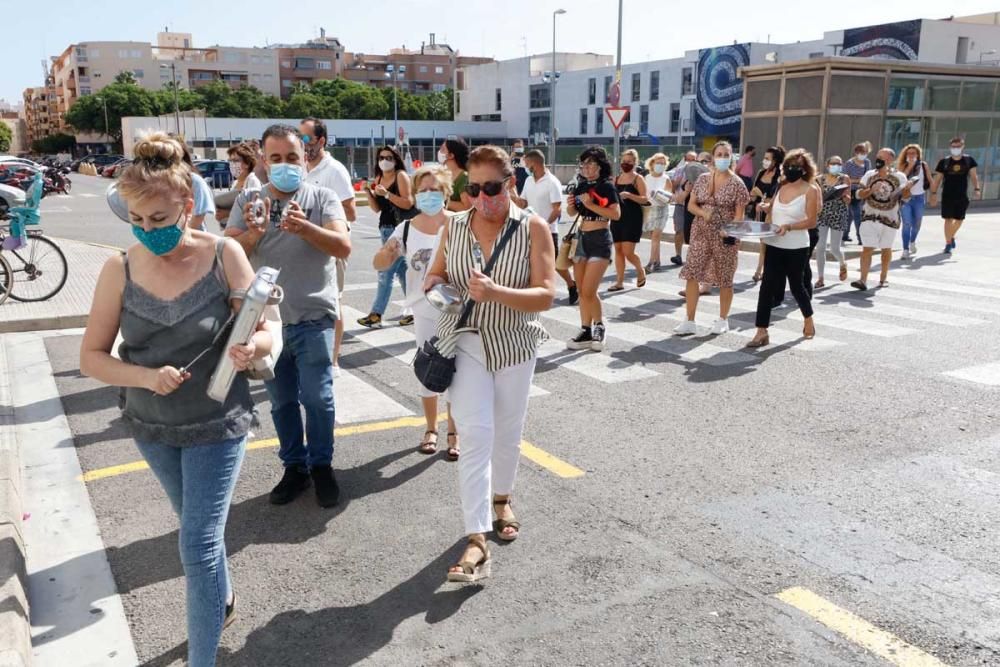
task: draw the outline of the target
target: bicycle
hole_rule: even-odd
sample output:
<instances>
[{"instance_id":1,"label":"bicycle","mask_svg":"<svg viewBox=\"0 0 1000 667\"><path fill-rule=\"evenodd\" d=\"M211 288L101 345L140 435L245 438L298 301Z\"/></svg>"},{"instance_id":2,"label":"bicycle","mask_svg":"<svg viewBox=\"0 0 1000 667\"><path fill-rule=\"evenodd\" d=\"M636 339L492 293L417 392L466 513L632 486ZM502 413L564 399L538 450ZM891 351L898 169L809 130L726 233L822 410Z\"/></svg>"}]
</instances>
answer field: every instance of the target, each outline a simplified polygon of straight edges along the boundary
<instances>
[{"instance_id":1,"label":"bicycle","mask_svg":"<svg viewBox=\"0 0 1000 667\"><path fill-rule=\"evenodd\" d=\"M0 303L8 297L20 302L35 302L47 300L59 292L66 283L68 275L68 264L64 253L54 241L46 237L41 230L27 230L25 244L15 249L4 249L0 255L7 266L8 280L0 298ZM10 227L0 227L0 247L10 234ZM0 277L4 271L0 269Z\"/></svg>"},{"instance_id":2,"label":"bicycle","mask_svg":"<svg viewBox=\"0 0 1000 667\"><path fill-rule=\"evenodd\" d=\"M9 263L1 254L0 257L0 306L6 301L10 295L11 289L13 282L13 271Z\"/></svg>"}]
</instances>

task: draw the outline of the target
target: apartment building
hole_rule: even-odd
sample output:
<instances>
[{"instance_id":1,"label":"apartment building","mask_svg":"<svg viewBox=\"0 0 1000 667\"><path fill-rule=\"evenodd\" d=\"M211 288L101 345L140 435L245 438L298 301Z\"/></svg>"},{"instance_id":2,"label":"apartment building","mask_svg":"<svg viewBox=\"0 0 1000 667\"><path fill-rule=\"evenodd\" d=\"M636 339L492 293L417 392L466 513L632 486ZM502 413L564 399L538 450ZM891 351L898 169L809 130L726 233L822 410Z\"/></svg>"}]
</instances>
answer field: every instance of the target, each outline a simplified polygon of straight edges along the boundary
<instances>
[{"instance_id":1,"label":"apartment building","mask_svg":"<svg viewBox=\"0 0 1000 667\"><path fill-rule=\"evenodd\" d=\"M60 118L57 111L57 98L55 84L50 80L47 86L34 87L26 89L23 94L24 142L27 147L34 141L56 133L61 129L59 123Z\"/></svg>"},{"instance_id":2,"label":"apartment building","mask_svg":"<svg viewBox=\"0 0 1000 667\"><path fill-rule=\"evenodd\" d=\"M378 87L389 87L396 85L399 89L419 94L443 91L448 88L462 87L461 72L464 67L494 62L493 58L462 56L449 45L437 42L435 33L431 33L428 42L422 42L420 49L395 48L383 55L368 54L353 52L345 53L342 76L346 79Z\"/></svg>"},{"instance_id":3,"label":"apartment building","mask_svg":"<svg viewBox=\"0 0 1000 667\"><path fill-rule=\"evenodd\" d=\"M11 141L7 153L16 155L20 153L27 152L29 146L26 142L26 125L24 120L17 111L9 110L0 110L0 123L3 123L9 127L11 131Z\"/></svg>"},{"instance_id":4,"label":"apartment building","mask_svg":"<svg viewBox=\"0 0 1000 667\"><path fill-rule=\"evenodd\" d=\"M334 80L342 74L345 50L338 38L327 36L325 29L321 28L319 38L298 45L272 45L268 48L277 50L278 56L281 98L287 99L291 94L295 86L302 84L309 85L318 80Z\"/></svg>"}]
</instances>

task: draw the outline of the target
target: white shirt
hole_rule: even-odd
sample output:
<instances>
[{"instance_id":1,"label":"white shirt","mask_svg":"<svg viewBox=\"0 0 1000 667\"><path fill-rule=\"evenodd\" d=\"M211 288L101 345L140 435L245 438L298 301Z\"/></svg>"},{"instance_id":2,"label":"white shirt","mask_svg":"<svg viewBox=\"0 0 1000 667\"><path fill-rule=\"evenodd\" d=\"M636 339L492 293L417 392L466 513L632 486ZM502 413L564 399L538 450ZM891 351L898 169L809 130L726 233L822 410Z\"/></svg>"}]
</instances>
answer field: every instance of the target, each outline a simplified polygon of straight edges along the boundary
<instances>
[{"instance_id":1,"label":"white shirt","mask_svg":"<svg viewBox=\"0 0 1000 667\"><path fill-rule=\"evenodd\" d=\"M547 221L552 212L552 204L561 204L563 199L561 182L547 169L541 179L536 179L530 173L523 186L519 196L527 201L530 208ZM558 221L549 223L550 231L558 234Z\"/></svg>"},{"instance_id":2,"label":"white shirt","mask_svg":"<svg viewBox=\"0 0 1000 667\"><path fill-rule=\"evenodd\" d=\"M923 166L922 164L918 164L917 168L913 174L914 177L919 177L919 181L911 188L911 196L925 195Z\"/></svg>"},{"instance_id":3,"label":"white shirt","mask_svg":"<svg viewBox=\"0 0 1000 667\"><path fill-rule=\"evenodd\" d=\"M442 228L434 236L419 231L414 224L410 221L406 247L402 249L406 264L406 294L404 298L404 305L413 308L421 307L421 303L426 304L425 312L431 316L436 316L436 312L424 298L423 283L440 241ZM403 234L406 227L406 222L396 226L390 238L398 240L402 247L403 241Z\"/></svg>"},{"instance_id":4,"label":"white shirt","mask_svg":"<svg viewBox=\"0 0 1000 667\"><path fill-rule=\"evenodd\" d=\"M668 181L668 176L665 172L662 176L657 176L652 173L648 173L644 178L647 190L647 197L649 197L653 206L663 206L651 198L652 194L657 190L666 190L666 185Z\"/></svg>"},{"instance_id":5,"label":"white shirt","mask_svg":"<svg viewBox=\"0 0 1000 667\"><path fill-rule=\"evenodd\" d=\"M308 171L305 177L305 182L331 189L342 202L353 199L355 195L350 176L345 166L328 153L324 152L324 156L316 167Z\"/></svg>"},{"instance_id":6,"label":"white shirt","mask_svg":"<svg viewBox=\"0 0 1000 667\"><path fill-rule=\"evenodd\" d=\"M776 226L799 223L806 219L807 191L787 203L781 202L780 195L775 197L772 201L772 223ZM777 248L792 249L808 248L810 244L808 231L803 229L787 231L783 236L768 237L763 239L764 243Z\"/></svg>"}]
</instances>

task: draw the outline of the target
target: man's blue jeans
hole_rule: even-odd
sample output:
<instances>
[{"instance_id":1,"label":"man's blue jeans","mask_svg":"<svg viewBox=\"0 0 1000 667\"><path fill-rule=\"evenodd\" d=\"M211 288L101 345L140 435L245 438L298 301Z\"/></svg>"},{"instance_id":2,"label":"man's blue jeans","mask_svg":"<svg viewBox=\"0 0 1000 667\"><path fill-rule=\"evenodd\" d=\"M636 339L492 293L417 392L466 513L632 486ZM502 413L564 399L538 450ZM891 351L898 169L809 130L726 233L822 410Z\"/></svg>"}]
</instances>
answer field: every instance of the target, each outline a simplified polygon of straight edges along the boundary
<instances>
[{"instance_id":1,"label":"man's blue jeans","mask_svg":"<svg viewBox=\"0 0 1000 667\"><path fill-rule=\"evenodd\" d=\"M232 496L246 448L246 437L231 440L180 447L156 443L137 442L137 447L161 484L180 522L179 550L186 581L188 644L188 664L194 667L213 667L216 663L216 655L225 615L225 608L232 590L226 556L224 533Z\"/></svg>"},{"instance_id":2,"label":"man's blue jeans","mask_svg":"<svg viewBox=\"0 0 1000 667\"><path fill-rule=\"evenodd\" d=\"M322 319L283 325L283 350L274 368L275 378L265 383L271 402L271 415L280 442L279 457L285 467L294 466L301 468L317 466L330 466L333 454L335 410L333 389L332 348L334 333L334 319L327 317ZM304 426L301 407L305 412Z\"/></svg>"},{"instance_id":3,"label":"man's blue jeans","mask_svg":"<svg viewBox=\"0 0 1000 667\"><path fill-rule=\"evenodd\" d=\"M904 250L909 250L910 246L915 243L920 230L925 207L925 194L913 195L908 201L902 201L900 204L900 213L902 221L902 242Z\"/></svg>"},{"instance_id":4,"label":"man's blue jeans","mask_svg":"<svg viewBox=\"0 0 1000 667\"><path fill-rule=\"evenodd\" d=\"M406 290L406 263L404 257L399 257L388 270L378 273L378 284L377 291L371 312L381 316L386 312L391 295L393 278L397 276L405 296ZM387 226L378 228L383 245L392 234L394 229Z\"/></svg>"},{"instance_id":5,"label":"man's blue jeans","mask_svg":"<svg viewBox=\"0 0 1000 667\"><path fill-rule=\"evenodd\" d=\"M862 213L862 200L853 198L849 206L849 212L850 216L843 232L843 241L847 241L850 237L850 231L853 224L857 238L860 242L860 228Z\"/></svg>"}]
</instances>

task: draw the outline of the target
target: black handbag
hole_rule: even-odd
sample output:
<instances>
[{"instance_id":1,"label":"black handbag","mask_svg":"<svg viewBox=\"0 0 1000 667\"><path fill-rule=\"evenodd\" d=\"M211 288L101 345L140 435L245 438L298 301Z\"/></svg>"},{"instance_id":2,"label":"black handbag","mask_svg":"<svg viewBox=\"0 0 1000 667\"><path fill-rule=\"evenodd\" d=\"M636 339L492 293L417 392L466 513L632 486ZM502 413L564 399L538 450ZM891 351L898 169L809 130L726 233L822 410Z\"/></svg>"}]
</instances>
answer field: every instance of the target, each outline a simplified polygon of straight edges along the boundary
<instances>
[{"instance_id":1,"label":"black handbag","mask_svg":"<svg viewBox=\"0 0 1000 667\"><path fill-rule=\"evenodd\" d=\"M440 337L434 336L416 351L413 364L416 377L430 392L441 393L447 390L452 382L456 367L455 357L451 350L442 351ZM494 248L489 261L481 272L485 275L489 275L500 253L513 235L521 223L521 219L512 219L507 229ZM455 327L456 332L464 328L472 312L475 303L470 298L465 305Z\"/></svg>"}]
</instances>

